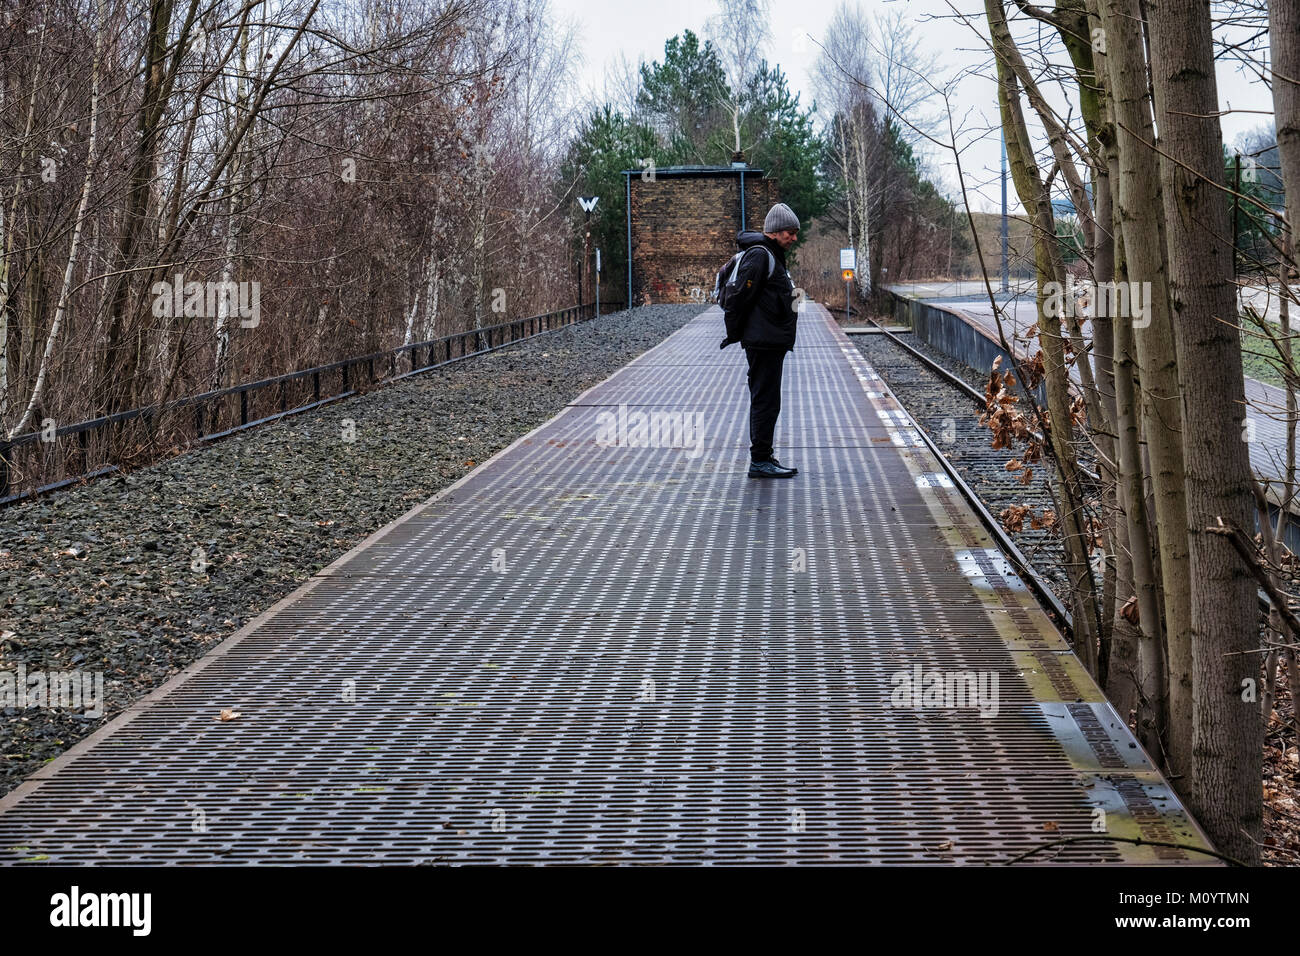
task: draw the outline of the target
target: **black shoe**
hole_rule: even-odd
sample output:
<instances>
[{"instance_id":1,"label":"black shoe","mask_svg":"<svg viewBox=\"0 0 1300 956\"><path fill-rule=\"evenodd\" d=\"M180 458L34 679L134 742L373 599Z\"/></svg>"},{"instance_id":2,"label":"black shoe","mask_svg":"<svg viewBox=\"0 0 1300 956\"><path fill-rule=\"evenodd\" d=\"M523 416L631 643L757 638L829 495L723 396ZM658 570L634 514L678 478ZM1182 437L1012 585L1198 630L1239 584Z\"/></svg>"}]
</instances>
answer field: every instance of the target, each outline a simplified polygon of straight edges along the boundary
<instances>
[{"instance_id":1,"label":"black shoe","mask_svg":"<svg viewBox=\"0 0 1300 956\"><path fill-rule=\"evenodd\" d=\"M752 462L748 472L748 478L792 478L797 473L797 469L785 468L769 460L757 462Z\"/></svg>"},{"instance_id":2,"label":"black shoe","mask_svg":"<svg viewBox=\"0 0 1300 956\"><path fill-rule=\"evenodd\" d=\"M765 460L779 467L784 468L778 460L774 456L770 456ZM790 471L794 474L798 474L798 468L793 467L786 469Z\"/></svg>"}]
</instances>

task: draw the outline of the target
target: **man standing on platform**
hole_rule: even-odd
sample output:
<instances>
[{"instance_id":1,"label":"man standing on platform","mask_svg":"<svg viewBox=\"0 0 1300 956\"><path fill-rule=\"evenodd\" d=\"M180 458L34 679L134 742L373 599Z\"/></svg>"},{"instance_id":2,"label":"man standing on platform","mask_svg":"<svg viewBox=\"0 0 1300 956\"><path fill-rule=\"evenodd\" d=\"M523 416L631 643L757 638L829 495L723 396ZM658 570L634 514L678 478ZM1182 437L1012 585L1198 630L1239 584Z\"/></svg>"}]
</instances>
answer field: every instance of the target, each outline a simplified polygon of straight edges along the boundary
<instances>
[{"instance_id":1,"label":"man standing on platform","mask_svg":"<svg viewBox=\"0 0 1300 956\"><path fill-rule=\"evenodd\" d=\"M737 240L742 256L733 285L736 291L727 304L727 338L722 347L739 340L745 350L749 367L751 463L748 473L750 478L792 478L799 470L781 466L774 456L772 441L781 406L781 382L786 353L793 350L796 334L795 287L786 269L786 252L797 240L801 222L787 204L777 202L766 215L763 232L741 231Z\"/></svg>"}]
</instances>

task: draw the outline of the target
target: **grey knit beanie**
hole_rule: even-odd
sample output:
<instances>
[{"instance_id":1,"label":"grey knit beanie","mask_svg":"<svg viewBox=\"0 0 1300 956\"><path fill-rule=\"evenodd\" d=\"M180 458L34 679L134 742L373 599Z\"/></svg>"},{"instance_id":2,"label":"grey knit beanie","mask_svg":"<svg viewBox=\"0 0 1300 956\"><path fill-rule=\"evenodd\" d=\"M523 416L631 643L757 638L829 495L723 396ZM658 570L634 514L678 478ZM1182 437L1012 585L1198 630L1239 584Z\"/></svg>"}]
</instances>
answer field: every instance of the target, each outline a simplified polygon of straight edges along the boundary
<instances>
[{"instance_id":1,"label":"grey knit beanie","mask_svg":"<svg viewBox=\"0 0 1300 956\"><path fill-rule=\"evenodd\" d=\"M769 211L764 222L763 232L771 234L787 230L798 231L800 227L800 221L791 208L783 203L777 203Z\"/></svg>"}]
</instances>

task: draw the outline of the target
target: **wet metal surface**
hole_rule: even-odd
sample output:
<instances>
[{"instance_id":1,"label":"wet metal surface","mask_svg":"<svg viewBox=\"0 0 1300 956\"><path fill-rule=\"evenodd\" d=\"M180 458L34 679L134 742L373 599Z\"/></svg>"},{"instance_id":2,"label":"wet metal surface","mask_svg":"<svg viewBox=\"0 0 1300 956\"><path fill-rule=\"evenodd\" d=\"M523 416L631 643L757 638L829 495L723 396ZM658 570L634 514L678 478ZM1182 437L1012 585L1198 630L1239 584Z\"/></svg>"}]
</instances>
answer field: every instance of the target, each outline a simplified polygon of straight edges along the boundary
<instances>
[{"instance_id":1,"label":"wet metal surface","mask_svg":"<svg viewBox=\"0 0 1300 956\"><path fill-rule=\"evenodd\" d=\"M341 559L197 664L0 801L0 861L66 863L976 863L1005 861L1043 844L1101 834L1204 845L1204 839L991 542L882 382L821 308L806 308L787 368L776 456L801 470L793 481L749 481L745 358L738 348L721 351L722 317L713 309L575 401L563 413ZM1197 853L1091 840L1047 847L1035 861L1205 863ZM636 415L658 411L656 444ZM937 673L953 693L926 699ZM238 721L213 720L224 707L242 712Z\"/></svg>"}]
</instances>

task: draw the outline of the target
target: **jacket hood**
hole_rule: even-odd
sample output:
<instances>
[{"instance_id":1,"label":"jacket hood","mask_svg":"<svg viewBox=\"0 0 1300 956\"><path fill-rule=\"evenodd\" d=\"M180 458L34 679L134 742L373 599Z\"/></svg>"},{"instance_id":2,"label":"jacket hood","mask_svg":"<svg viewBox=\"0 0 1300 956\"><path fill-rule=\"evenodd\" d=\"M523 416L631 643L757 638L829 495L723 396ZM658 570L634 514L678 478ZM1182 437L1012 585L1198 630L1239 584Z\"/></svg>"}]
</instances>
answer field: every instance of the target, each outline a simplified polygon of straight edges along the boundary
<instances>
[{"instance_id":1,"label":"jacket hood","mask_svg":"<svg viewBox=\"0 0 1300 956\"><path fill-rule=\"evenodd\" d=\"M746 230L738 233L737 242L739 249L743 251L758 245L765 245L777 258L783 266L786 261L786 253L779 243L769 239L762 232Z\"/></svg>"}]
</instances>

